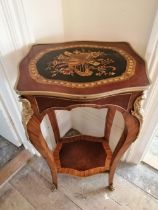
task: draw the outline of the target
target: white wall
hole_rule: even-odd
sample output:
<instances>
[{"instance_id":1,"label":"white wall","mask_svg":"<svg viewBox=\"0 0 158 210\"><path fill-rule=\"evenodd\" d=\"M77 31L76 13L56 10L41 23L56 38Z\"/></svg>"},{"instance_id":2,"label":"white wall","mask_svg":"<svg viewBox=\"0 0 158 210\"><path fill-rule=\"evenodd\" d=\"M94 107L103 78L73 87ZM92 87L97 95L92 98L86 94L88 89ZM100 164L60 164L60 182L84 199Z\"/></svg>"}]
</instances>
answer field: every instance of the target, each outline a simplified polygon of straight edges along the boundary
<instances>
[{"instance_id":1,"label":"white wall","mask_svg":"<svg viewBox=\"0 0 158 210\"><path fill-rule=\"evenodd\" d=\"M63 40L63 25L62 8L61 1L59 0L22 0L25 10L29 24L30 29L36 43L58 42L64 41Z\"/></svg>"},{"instance_id":2,"label":"white wall","mask_svg":"<svg viewBox=\"0 0 158 210\"><path fill-rule=\"evenodd\" d=\"M135 49L143 56L145 55L145 51L151 30L154 18L158 4L158 0L62 0L63 6L63 15L65 38L67 40L90 40L113 41L126 41L130 42Z\"/></svg>"},{"instance_id":3,"label":"white wall","mask_svg":"<svg viewBox=\"0 0 158 210\"><path fill-rule=\"evenodd\" d=\"M2 136L9 141L17 146L20 146L21 145L21 141L20 143L19 138L16 132L15 131L14 124L9 113L8 113L2 98L0 94L0 135Z\"/></svg>"},{"instance_id":4,"label":"white wall","mask_svg":"<svg viewBox=\"0 0 158 210\"><path fill-rule=\"evenodd\" d=\"M158 5L158 1L156 0L112 0L32 0L22 0L31 32L34 38L34 41L38 43L51 42L58 42L74 40L90 40L113 41L125 41L130 42L135 49L143 56L145 55L145 51Z\"/></svg>"},{"instance_id":5,"label":"white wall","mask_svg":"<svg viewBox=\"0 0 158 210\"><path fill-rule=\"evenodd\" d=\"M105 124L106 119L107 109L103 108L104 109L98 109L82 107L83 108L76 108L71 111L71 115L72 125L73 128L78 130L81 134L99 137L103 137L104 136ZM109 145L113 152L120 138L124 128L124 121L121 113L120 112L116 112L113 122L112 128L110 134Z\"/></svg>"}]
</instances>

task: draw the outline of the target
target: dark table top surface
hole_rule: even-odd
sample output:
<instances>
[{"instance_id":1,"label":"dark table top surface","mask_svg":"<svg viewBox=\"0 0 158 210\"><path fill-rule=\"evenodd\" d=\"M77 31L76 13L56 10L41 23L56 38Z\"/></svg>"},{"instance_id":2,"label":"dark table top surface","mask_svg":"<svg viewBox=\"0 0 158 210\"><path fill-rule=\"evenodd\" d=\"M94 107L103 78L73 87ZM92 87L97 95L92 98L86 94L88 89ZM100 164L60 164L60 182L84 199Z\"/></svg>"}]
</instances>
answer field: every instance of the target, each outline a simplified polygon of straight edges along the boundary
<instances>
[{"instance_id":1,"label":"dark table top surface","mask_svg":"<svg viewBox=\"0 0 158 210\"><path fill-rule=\"evenodd\" d=\"M21 62L19 68L19 76L16 89L19 94L24 95L47 95L71 98L87 98L89 97L94 98L126 92L130 92L144 90L149 85L149 81L146 72L144 60L134 51L128 43L124 42L101 42L77 41L73 42L50 44L43 44L33 45L26 57Z\"/></svg>"}]
</instances>

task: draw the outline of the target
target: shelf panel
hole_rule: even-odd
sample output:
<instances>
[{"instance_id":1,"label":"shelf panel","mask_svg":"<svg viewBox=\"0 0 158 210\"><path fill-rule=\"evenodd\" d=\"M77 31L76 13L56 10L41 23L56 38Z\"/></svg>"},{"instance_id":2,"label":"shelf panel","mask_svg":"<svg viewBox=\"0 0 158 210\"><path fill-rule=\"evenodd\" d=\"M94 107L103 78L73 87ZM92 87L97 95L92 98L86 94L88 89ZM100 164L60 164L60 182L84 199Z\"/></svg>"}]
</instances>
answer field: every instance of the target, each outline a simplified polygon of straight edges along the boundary
<instances>
[{"instance_id":1,"label":"shelf panel","mask_svg":"<svg viewBox=\"0 0 158 210\"><path fill-rule=\"evenodd\" d=\"M54 152L55 161L56 163L58 172L70 174L78 176L86 176L102 172L109 170L111 160L112 156L112 153L106 141L100 142L91 141L83 138L84 139L78 139L71 137L73 138L69 138L70 142L64 142L58 143L56 148Z\"/></svg>"}]
</instances>

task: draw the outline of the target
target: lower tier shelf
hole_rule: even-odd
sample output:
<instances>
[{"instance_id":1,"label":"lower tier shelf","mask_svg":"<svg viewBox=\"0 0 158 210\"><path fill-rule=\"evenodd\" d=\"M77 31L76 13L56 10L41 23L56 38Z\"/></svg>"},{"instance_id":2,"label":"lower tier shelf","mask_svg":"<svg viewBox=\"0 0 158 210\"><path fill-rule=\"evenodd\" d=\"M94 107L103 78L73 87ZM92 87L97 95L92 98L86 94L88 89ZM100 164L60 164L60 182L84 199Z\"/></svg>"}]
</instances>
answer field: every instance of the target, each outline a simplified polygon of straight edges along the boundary
<instances>
[{"instance_id":1,"label":"lower tier shelf","mask_svg":"<svg viewBox=\"0 0 158 210\"><path fill-rule=\"evenodd\" d=\"M79 138L79 139L71 137L69 143L69 141L63 142L58 143L54 152L54 156L58 172L63 173L79 176L87 176L102 172L107 171L109 170L112 157L112 153L110 148L107 142L104 139L102 142L92 141L88 140L85 138Z\"/></svg>"}]
</instances>

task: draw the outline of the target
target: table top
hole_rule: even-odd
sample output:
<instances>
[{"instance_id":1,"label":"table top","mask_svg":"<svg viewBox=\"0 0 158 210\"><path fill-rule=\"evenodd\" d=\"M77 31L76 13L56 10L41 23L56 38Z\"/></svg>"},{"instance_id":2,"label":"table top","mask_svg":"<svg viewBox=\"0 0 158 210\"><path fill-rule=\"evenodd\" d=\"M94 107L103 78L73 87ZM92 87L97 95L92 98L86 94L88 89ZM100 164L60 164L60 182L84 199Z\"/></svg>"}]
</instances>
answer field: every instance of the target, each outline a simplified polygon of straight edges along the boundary
<instances>
[{"instance_id":1,"label":"table top","mask_svg":"<svg viewBox=\"0 0 158 210\"><path fill-rule=\"evenodd\" d=\"M80 99L91 98L97 98L120 93L138 91L144 90L149 85L149 81L146 72L144 60L136 53L128 43L124 42L103 42L81 41L74 42L50 44L43 44L33 45L26 57L21 62L19 68L19 76L16 89L20 95L49 95L59 97Z\"/></svg>"}]
</instances>

